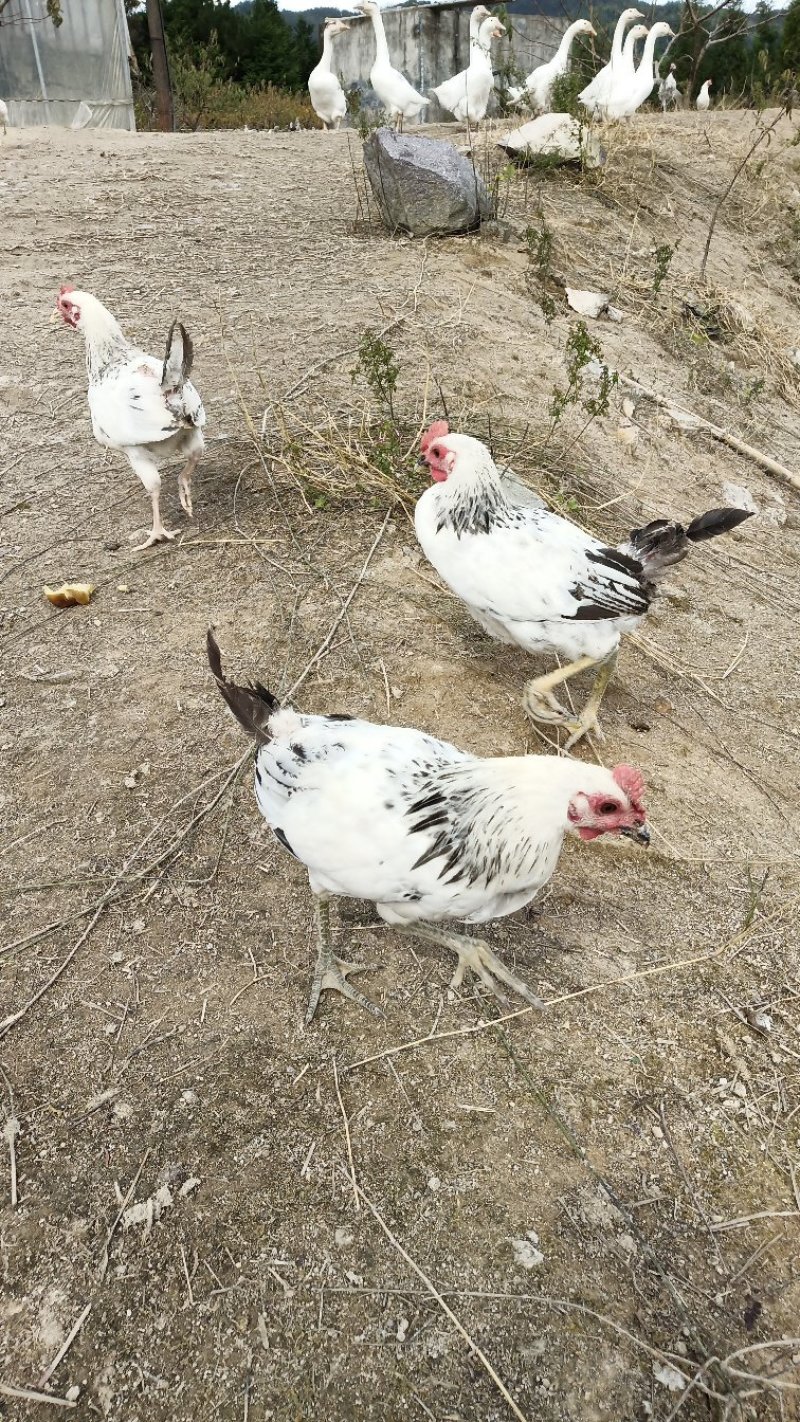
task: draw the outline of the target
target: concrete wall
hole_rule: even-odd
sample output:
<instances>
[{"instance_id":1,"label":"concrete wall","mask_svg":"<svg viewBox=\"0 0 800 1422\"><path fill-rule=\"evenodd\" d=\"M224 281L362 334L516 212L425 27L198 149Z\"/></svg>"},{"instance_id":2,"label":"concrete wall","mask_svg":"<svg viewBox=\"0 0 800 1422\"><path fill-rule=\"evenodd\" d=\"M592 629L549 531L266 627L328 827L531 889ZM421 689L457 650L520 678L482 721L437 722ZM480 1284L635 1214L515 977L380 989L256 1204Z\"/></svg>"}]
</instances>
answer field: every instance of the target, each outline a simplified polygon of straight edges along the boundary
<instances>
[{"instance_id":1,"label":"concrete wall","mask_svg":"<svg viewBox=\"0 0 800 1422\"><path fill-rule=\"evenodd\" d=\"M420 93L425 93L469 64L469 21L472 5L438 6L382 12L392 62ZM533 15L515 16L511 13L512 35L493 45L492 54L495 73L512 62L523 76L554 55L567 21L552 20ZM378 101L369 84L369 75L374 59L375 48L373 28L370 19L348 16L349 30L334 39L334 66L346 91L354 87L360 92L363 107L378 107ZM422 121L435 122L451 119L434 99L422 116Z\"/></svg>"}]
</instances>

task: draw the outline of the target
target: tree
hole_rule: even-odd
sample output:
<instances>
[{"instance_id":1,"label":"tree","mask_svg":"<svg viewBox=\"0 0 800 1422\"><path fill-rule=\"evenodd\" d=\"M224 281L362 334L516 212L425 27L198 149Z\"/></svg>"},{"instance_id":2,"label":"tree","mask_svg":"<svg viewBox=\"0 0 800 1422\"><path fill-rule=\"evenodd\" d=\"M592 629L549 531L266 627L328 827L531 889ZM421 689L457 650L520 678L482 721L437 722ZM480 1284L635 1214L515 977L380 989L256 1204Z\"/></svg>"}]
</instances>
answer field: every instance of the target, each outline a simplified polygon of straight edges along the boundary
<instances>
[{"instance_id":1,"label":"tree","mask_svg":"<svg viewBox=\"0 0 800 1422\"><path fill-rule=\"evenodd\" d=\"M168 60L162 13L160 0L146 0L146 9L149 39L159 128L164 131L174 131L174 113Z\"/></svg>"},{"instance_id":2,"label":"tree","mask_svg":"<svg viewBox=\"0 0 800 1422\"><path fill-rule=\"evenodd\" d=\"M719 0L709 7L699 4L697 0L684 0L679 31L662 55L659 66L663 73L663 62L667 57L678 66L679 75L688 73L688 94L695 97L703 77L714 77L716 90L726 87L743 88L747 81L747 47L749 38L758 32L770 17L768 7L762 6L753 14L746 13L738 0ZM721 46L727 47L725 54L713 53Z\"/></svg>"},{"instance_id":3,"label":"tree","mask_svg":"<svg viewBox=\"0 0 800 1422\"><path fill-rule=\"evenodd\" d=\"M800 74L800 0L791 0L784 20L783 33L782 61L784 68L791 71L795 76Z\"/></svg>"},{"instance_id":4,"label":"tree","mask_svg":"<svg viewBox=\"0 0 800 1422\"><path fill-rule=\"evenodd\" d=\"M63 23L63 18L61 4L61 0L46 0L46 13L48 17L52 22L56 29ZM3 14L12 2L12 0L0 0L0 26L4 23L3 18ZM9 16L5 23L19 23L24 17L19 16Z\"/></svg>"}]
</instances>

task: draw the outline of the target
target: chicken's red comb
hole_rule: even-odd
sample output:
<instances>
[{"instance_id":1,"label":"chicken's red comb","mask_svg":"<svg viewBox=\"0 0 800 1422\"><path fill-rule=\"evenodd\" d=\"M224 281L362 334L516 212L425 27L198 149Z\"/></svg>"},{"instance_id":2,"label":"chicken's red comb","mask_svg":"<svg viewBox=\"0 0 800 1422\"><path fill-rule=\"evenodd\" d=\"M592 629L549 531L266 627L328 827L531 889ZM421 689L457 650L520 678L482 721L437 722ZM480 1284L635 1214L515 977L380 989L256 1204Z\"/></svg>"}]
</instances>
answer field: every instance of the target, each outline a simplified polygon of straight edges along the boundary
<instances>
[{"instance_id":1,"label":"chicken's red comb","mask_svg":"<svg viewBox=\"0 0 800 1422\"><path fill-rule=\"evenodd\" d=\"M65 283L61 285L59 295L63 295L68 294L77 289L74 285L69 283Z\"/></svg>"},{"instance_id":2,"label":"chicken's red comb","mask_svg":"<svg viewBox=\"0 0 800 1422\"><path fill-rule=\"evenodd\" d=\"M612 774L615 781L623 791L632 805L640 805L645 791L645 783L641 772L636 768L624 763L613 767Z\"/></svg>"},{"instance_id":3,"label":"chicken's red comb","mask_svg":"<svg viewBox=\"0 0 800 1422\"><path fill-rule=\"evenodd\" d=\"M420 445L421 453L424 455L432 442L437 439L449 433L449 423L445 420L439 420L434 422L422 437Z\"/></svg>"}]
</instances>

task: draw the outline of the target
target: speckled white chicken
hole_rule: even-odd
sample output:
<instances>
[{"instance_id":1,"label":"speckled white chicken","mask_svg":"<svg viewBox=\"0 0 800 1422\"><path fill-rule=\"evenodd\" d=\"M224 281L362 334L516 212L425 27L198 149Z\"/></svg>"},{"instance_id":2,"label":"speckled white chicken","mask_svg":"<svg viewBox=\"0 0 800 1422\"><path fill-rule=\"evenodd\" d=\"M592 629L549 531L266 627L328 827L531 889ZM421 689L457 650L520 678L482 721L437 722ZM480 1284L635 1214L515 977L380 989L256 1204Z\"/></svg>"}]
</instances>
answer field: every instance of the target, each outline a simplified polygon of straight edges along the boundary
<instances>
[{"instance_id":1,"label":"speckled white chicken","mask_svg":"<svg viewBox=\"0 0 800 1422\"><path fill-rule=\"evenodd\" d=\"M261 684L241 687L224 678L218 645L208 632L209 663L225 702L258 743L255 775L257 804L281 844L307 867L315 907L319 956L305 1021L312 1020L322 989L333 989L376 1011L347 979L356 966L334 956L330 937L329 897L346 896L373 901L381 918L399 931L454 949L459 959L452 986L458 987L469 969L497 996L503 983L533 1005L541 1005L527 985L507 969L485 941L434 926L450 919L479 924L512 913L528 904L552 876L567 832L587 842L606 834L621 834L648 844L641 773L626 764L610 769L564 757L538 756L480 759L416 729L375 724L346 716L305 715L280 704Z\"/></svg>"},{"instance_id":2,"label":"speckled white chicken","mask_svg":"<svg viewBox=\"0 0 800 1422\"><path fill-rule=\"evenodd\" d=\"M115 318L95 296L66 284L61 287L54 316L60 315L67 325L85 335L88 382L88 400L94 437L101 445L122 451L150 496L153 522L151 531L137 551L177 535L164 527L160 512L160 464L178 458L186 460L178 479L180 503L187 514L192 517L191 480L204 449L205 413L199 393L189 379L194 349L183 325L174 321L169 331L165 357L160 361L128 342Z\"/></svg>"},{"instance_id":3,"label":"speckled white chicken","mask_svg":"<svg viewBox=\"0 0 800 1422\"><path fill-rule=\"evenodd\" d=\"M641 624L654 597L656 580L668 567L685 557L693 544L731 530L751 515L742 509L715 509L692 521L685 530L679 523L658 519L631 533L627 543L612 549L548 510L521 504L496 467L487 447L470 436L450 432L446 421L438 421L423 436L421 450L434 482L417 501L414 526L423 551L442 578L465 603L474 619L493 637L532 652L556 652L569 663L527 684L522 703L531 719L568 726L567 750L589 731L599 732L597 716L603 693L611 678L621 637ZM596 682L582 714L574 720L552 694L552 688L588 667L596 667Z\"/></svg>"}]
</instances>

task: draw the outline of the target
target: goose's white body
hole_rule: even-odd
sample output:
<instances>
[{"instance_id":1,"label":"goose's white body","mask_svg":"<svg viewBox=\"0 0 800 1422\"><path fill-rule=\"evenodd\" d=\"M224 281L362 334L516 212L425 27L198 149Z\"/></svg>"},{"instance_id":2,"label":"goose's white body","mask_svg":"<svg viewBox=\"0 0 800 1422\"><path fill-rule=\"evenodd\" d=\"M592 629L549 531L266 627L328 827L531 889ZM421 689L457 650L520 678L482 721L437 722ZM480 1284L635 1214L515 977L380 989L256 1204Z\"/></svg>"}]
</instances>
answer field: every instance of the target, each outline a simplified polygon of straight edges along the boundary
<instances>
[{"instance_id":1,"label":"goose's white body","mask_svg":"<svg viewBox=\"0 0 800 1422\"><path fill-rule=\"evenodd\" d=\"M7 106L4 101L0 98L0 124L2 125L4 136L6 132L9 119L9 115Z\"/></svg>"},{"instance_id":2,"label":"goose's white body","mask_svg":"<svg viewBox=\"0 0 800 1422\"><path fill-rule=\"evenodd\" d=\"M619 119L631 116L649 98L655 83L655 74L653 57L655 44L658 39L674 34L671 27L664 22L658 22L647 31L642 58L632 78L613 82L610 95L602 105L602 116L607 119Z\"/></svg>"},{"instance_id":3,"label":"goose's white body","mask_svg":"<svg viewBox=\"0 0 800 1422\"><path fill-rule=\"evenodd\" d=\"M507 31L494 17L490 16L480 23L476 42L471 44L469 65L466 70L432 91L441 105L453 114L457 121L466 121L477 124L485 117L494 82L490 53L492 39L501 37Z\"/></svg>"},{"instance_id":4,"label":"goose's white body","mask_svg":"<svg viewBox=\"0 0 800 1422\"><path fill-rule=\"evenodd\" d=\"M453 113L457 104L465 92L467 69L463 69L453 76L432 90L441 106L449 112ZM489 11L483 4L474 7L471 13L469 30L470 46L470 56L474 45L480 44L480 27L483 21L492 17Z\"/></svg>"},{"instance_id":5,"label":"goose's white body","mask_svg":"<svg viewBox=\"0 0 800 1422\"><path fill-rule=\"evenodd\" d=\"M701 88L696 100L696 107L698 111L703 112L708 111L710 104L710 98L709 89L711 81L707 79Z\"/></svg>"},{"instance_id":6,"label":"goose's white body","mask_svg":"<svg viewBox=\"0 0 800 1422\"><path fill-rule=\"evenodd\" d=\"M376 55L370 74L370 82L388 117L396 126L401 127L405 119L414 119L428 103L427 98L416 91L403 74L392 66L384 27L378 6L371 0L364 0L357 7L371 19L375 35Z\"/></svg>"},{"instance_id":7,"label":"goose's white body","mask_svg":"<svg viewBox=\"0 0 800 1422\"><path fill-rule=\"evenodd\" d=\"M616 25L612 42L611 56L608 64L603 67L579 96L580 102L592 113L599 112L601 105L608 96L614 78L630 77L627 70L627 60L623 53L623 40L627 26L643 18L640 12L634 8L628 8L621 13Z\"/></svg>"},{"instance_id":8,"label":"goose's white body","mask_svg":"<svg viewBox=\"0 0 800 1422\"><path fill-rule=\"evenodd\" d=\"M596 31L589 21L581 19L571 24L565 32L555 56L548 62L537 67L527 77L522 88L509 90L509 96L513 103L526 102L538 113L544 113L550 111L553 87L557 80L568 72L571 49L576 37L581 34L596 35Z\"/></svg>"},{"instance_id":9,"label":"goose's white body","mask_svg":"<svg viewBox=\"0 0 800 1422\"><path fill-rule=\"evenodd\" d=\"M344 31L349 27L340 21L333 20L327 23L324 30L322 56L318 64L311 72L308 79L308 88L312 106L324 125L338 129L347 111L346 97L339 80L332 67L333 51L333 35Z\"/></svg>"}]
</instances>

